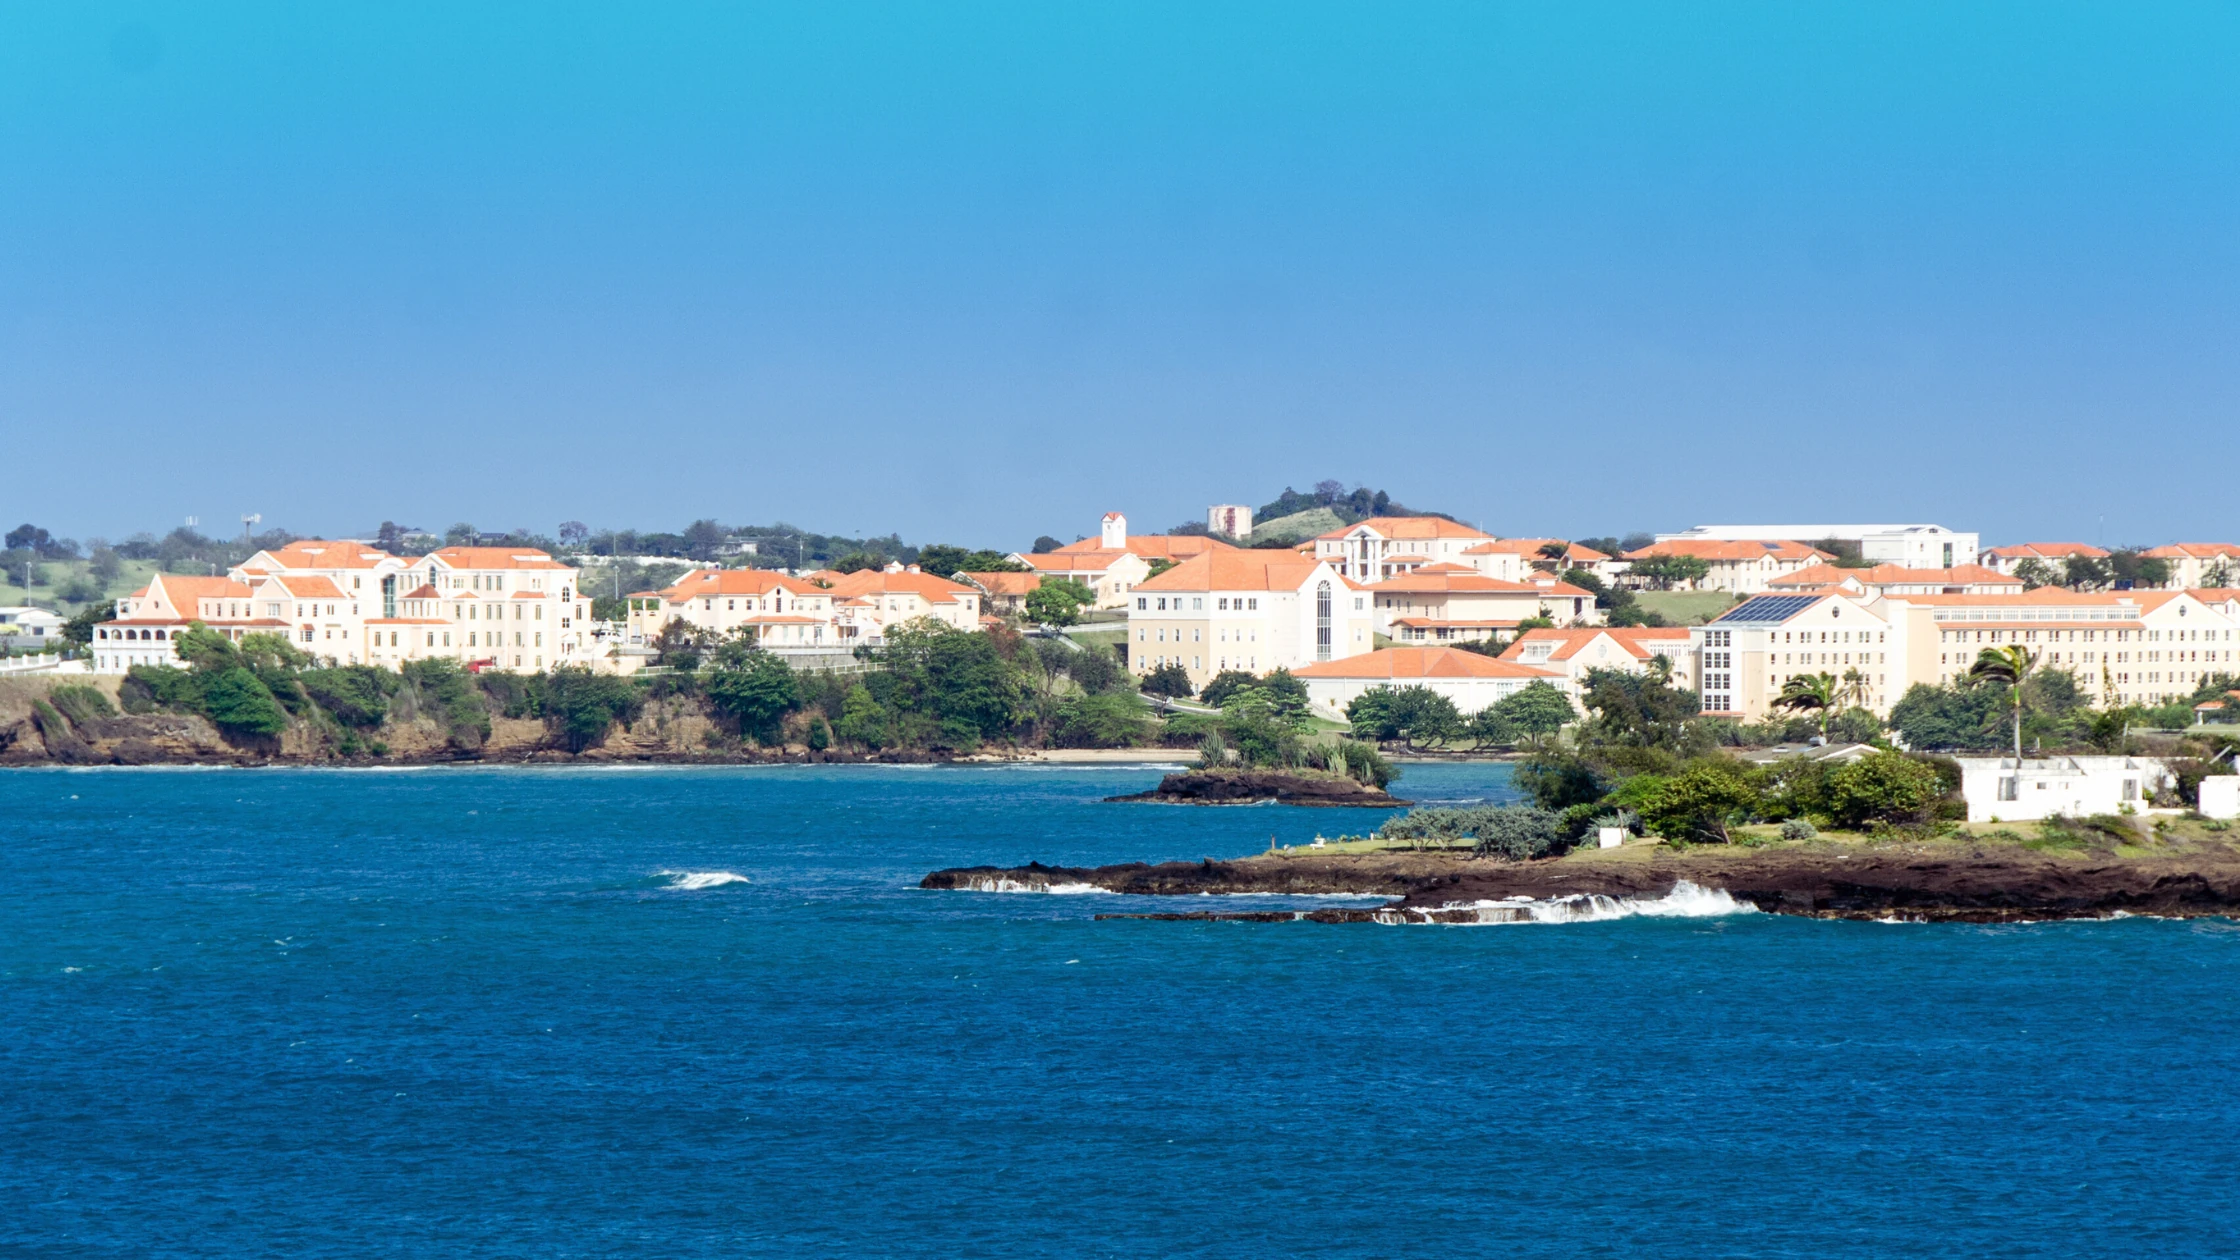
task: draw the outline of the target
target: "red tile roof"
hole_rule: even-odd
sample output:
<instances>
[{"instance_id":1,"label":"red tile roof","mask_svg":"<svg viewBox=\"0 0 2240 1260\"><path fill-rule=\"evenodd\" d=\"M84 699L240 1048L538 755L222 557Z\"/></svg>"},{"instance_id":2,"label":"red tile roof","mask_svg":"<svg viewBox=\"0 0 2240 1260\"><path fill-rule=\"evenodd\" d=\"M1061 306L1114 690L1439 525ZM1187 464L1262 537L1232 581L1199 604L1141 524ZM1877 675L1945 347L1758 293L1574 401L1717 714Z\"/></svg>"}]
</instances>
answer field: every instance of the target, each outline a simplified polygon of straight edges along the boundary
<instances>
[{"instance_id":1,"label":"red tile roof","mask_svg":"<svg viewBox=\"0 0 2240 1260\"><path fill-rule=\"evenodd\" d=\"M1231 549L1192 557L1136 586L1137 591L1298 590L1321 563L1286 549L1253 550Z\"/></svg>"},{"instance_id":2,"label":"red tile roof","mask_svg":"<svg viewBox=\"0 0 2240 1260\"><path fill-rule=\"evenodd\" d=\"M1351 657L1307 665L1292 671L1302 679L1351 679L1404 680L1440 678L1560 679L1559 673L1453 648L1439 647L1395 647Z\"/></svg>"},{"instance_id":3,"label":"red tile roof","mask_svg":"<svg viewBox=\"0 0 2240 1260\"><path fill-rule=\"evenodd\" d=\"M1440 539L1473 539L1490 540L1491 536L1477 529L1441 517L1374 517L1318 536L1318 541L1343 540L1367 529L1388 540L1405 541Z\"/></svg>"},{"instance_id":4,"label":"red tile roof","mask_svg":"<svg viewBox=\"0 0 2240 1260\"><path fill-rule=\"evenodd\" d=\"M445 547L430 554L429 558L442 561L446 566L457 569L482 570L566 569L571 567L554 560L549 554L532 548L482 547Z\"/></svg>"}]
</instances>

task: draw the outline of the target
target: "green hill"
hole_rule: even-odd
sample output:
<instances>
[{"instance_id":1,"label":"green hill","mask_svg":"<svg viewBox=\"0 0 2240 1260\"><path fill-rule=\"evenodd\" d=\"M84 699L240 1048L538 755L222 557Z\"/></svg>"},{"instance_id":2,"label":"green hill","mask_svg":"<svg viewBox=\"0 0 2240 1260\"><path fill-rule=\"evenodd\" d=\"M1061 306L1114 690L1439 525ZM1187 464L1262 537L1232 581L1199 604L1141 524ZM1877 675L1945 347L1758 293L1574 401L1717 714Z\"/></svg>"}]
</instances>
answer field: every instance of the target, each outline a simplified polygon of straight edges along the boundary
<instances>
[{"instance_id":1,"label":"green hill","mask_svg":"<svg viewBox=\"0 0 2240 1260\"><path fill-rule=\"evenodd\" d=\"M1281 539L1290 542L1303 541L1340 528L1350 523L1328 507L1317 507L1258 523L1252 532L1248 541L1255 544Z\"/></svg>"}]
</instances>

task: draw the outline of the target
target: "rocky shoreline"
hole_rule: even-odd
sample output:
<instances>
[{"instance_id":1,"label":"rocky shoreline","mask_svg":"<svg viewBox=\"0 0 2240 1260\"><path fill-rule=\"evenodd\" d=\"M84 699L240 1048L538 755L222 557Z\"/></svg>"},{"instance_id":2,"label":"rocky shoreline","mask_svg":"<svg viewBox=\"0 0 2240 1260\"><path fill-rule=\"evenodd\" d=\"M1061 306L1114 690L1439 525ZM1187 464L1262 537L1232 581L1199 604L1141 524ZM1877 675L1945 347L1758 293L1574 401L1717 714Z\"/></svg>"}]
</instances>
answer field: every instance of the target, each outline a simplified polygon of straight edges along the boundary
<instances>
[{"instance_id":1,"label":"rocky shoreline","mask_svg":"<svg viewBox=\"0 0 2240 1260\"><path fill-rule=\"evenodd\" d=\"M1194 770L1165 775L1156 789L1104 798L1108 802L1201 805L1246 805L1270 803L1310 807L1373 808L1405 807L1414 803L1342 775L1250 770Z\"/></svg>"},{"instance_id":2,"label":"rocky shoreline","mask_svg":"<svg viewBox=\"0 0 2240 1260\"><path fill-rule=\"evenodd\" d=\"M1563 859L1510 863L1433 853L1317 854L1286 852L1235 860L1072 868L1043 866L954 868L928 874L919 886L930 889L1024 890L1082 884L1117 893L1165 896L1210 893L1371 894L1393 898L1377 907L1333 907L1304 911L1205 911L1102 914L1096 917L1248 921L1475 923L1530 917L1527 908L1598 898L1633 904L1658 901L1692 889L1771 913L1832 919L1989 923L2141 915L2184 918L2240 915L2240 851L2220 845L2153 857L2047 854L2014 846L1933 842L1916 844L1778 849L1670 849L1660 845L1576 854Z\"/></svg>"}]
</instances>

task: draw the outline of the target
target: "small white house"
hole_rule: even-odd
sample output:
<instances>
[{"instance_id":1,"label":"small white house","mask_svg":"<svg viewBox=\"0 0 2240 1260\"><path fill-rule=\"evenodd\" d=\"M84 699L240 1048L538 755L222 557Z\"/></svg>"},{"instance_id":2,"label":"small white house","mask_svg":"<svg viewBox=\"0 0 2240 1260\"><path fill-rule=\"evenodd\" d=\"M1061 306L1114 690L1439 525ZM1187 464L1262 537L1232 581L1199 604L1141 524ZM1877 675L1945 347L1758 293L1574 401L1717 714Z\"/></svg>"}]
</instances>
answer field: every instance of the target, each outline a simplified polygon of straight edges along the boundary
<instances>
[{"instance_id":1,"label":"small white house","mask_svg":"<svg viewBox=\"0 0 2240 1260\"><path fill-rule=\"evenodd\" d=\"M2143 810L2157 792L2175 780L2161 760L2143 757L2054 755L2021 759L1973 757L1956 758L1964 773L1962 786L1970 822L2004 822L2037 820L2055 816L2083 816L2118 813L2124 807Z\"/></svg>"},{"instance_id":2,"label":"small white house","mask_svg":"<svg viewBox=\"0 0 2240 1260\"><path fill-rule=\"evenodd\" d=\"M49 643L60 642L66 619L50 610L28 606L0 607L0 648L15 650L45 648Z\"/></svg>"}]
</instances>

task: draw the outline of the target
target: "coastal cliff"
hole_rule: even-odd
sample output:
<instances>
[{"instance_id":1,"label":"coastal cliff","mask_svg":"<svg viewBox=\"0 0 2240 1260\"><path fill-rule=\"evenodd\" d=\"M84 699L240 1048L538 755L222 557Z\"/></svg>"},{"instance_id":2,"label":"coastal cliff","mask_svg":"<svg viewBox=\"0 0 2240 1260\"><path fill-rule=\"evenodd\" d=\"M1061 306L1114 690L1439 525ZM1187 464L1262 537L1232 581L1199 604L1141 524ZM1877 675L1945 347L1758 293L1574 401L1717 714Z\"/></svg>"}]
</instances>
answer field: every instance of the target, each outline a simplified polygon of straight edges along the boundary
<instances>
[{"instance_id":1,"label":"coastal cliff","mask_svg":"<svg viewBox=\"0 0 2240 1260\"><path fill-rule=\"evenodd\" d=\"M1669 897L1683 885L1722 893L1765 912L1835 919L2002 922L2131 914L2182 917L2240 915L2240 852L2224 844L2195 845L2159 855L2051 854L2008 845L1925 842L1910 844L1759 849L1646 845L1531 862L1498 862L1437 853L1314 854L1291 851L1232 860L1073 868L1044 866L955 868L927 875L921 888L1026 890L1069 885L1151 896L1211 893L1375 894L1394 898L1383 906L1326 908L1309 911L1155 912L1098 916L1125 917L1342 922L1483 922L1505 902L1554 903L1583 897L1645 902Z\"/></svg>"}]
</instances>

